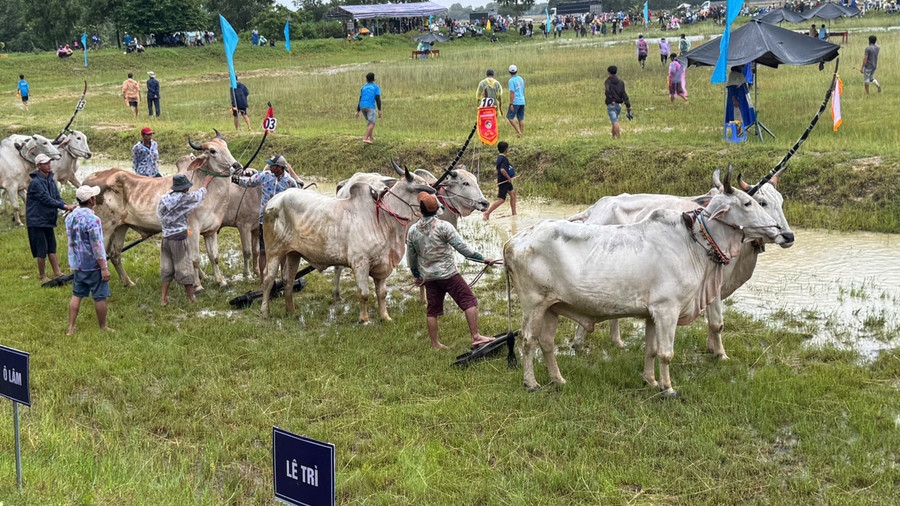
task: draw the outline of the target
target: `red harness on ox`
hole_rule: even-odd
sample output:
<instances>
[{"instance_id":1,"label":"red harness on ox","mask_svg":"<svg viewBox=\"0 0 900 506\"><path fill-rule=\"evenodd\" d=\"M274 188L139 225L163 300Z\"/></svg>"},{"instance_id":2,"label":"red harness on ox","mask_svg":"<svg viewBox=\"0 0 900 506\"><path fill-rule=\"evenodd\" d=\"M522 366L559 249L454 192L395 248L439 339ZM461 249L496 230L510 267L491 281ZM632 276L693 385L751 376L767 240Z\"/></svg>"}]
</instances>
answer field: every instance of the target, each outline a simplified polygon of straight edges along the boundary
<instances>
[{"instance_id":1,"label":"red harness on ox","mask_svg":"<svg viewBox=\"0 0 900 506\"><path fill-rule=\"evenodd\" d=\"M454 215L461 216L460 211L452 206L447 199L445 195L445 187L441 186L437 193L437 197L440 203L449 211Z\"/></svg>"}]
</instances>

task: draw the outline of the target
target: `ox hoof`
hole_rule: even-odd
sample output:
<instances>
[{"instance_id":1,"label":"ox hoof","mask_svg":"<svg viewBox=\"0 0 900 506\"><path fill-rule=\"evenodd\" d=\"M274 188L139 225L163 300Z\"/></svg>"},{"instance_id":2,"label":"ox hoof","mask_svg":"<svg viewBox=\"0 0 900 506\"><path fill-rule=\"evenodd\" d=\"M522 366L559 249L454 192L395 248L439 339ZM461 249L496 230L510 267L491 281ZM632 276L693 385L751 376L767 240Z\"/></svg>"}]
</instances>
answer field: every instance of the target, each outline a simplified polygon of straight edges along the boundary
<instances>
[{"instance_id":1,"label":"ox hoof","mask_svg":"<svg viewBox=\"0 0 900 506\"><path fill-rule=\"evenodd\" d=\"M358 322L357 323L362 326L368 326L372 323L370 321L366 320L358 320Z\"/></svg>"},{"instance_id":2,"label":"ox hoof","mask_svg":"<svg viewBox=\"0 0 900 506\"><path fill-rule=\"evenodd\" d=\"M622 341L620 337L619 339L612 339L611 341L613 345L620 349L625 347L625 345L623 341Z\"/></svg>"},{"instance_id":3,"label":"ox hoof","mask_svg":"<svg viewBox=\"0 0 900 506\"><path fill-rule=\"evenodd\" d=\"M678 392L671 387L667 387L669 388L661 388L661 395L663 398L670 399L676 399L678 396Z\"/></svg>"},{"instance_id":4,"label":"ox hoof","mask_svg":"<svg viewBox=\"0 0 900 506\"><path fill-rule=\"evenodd\" d=\"M652 387L658 387L659 385L655 378L646 378L648 377L642 375L641 377L645 383L646 384Z\"/></svg>"},{"instance_id":5,"label":"ox hoof","mask_svg":"<svg viewBox=\"0 0 900 506\"><path fill-rule=\"evenodd\" d=\"M537 392L541 390L541 386L539 384L529 385L528 383L524 383L524 385L526 392L532 393Z\"/></svg>"}]
</instances>

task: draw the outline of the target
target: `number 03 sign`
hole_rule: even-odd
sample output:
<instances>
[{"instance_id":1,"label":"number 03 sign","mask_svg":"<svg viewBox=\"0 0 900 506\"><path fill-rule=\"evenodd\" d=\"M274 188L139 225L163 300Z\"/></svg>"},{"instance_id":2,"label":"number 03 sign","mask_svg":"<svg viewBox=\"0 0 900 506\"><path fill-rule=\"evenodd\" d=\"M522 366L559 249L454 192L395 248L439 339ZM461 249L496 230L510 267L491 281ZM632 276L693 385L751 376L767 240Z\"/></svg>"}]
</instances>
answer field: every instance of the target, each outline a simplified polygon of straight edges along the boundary
<instances>
[{"instance_id":1,"label":"number 03 sign","mask_svg":"<svg viewBox=\"0 0 900 506\"><path fill-rule=\"evenodd\" d=\"M264 118L262 126L265 131L271 132L275 132L277 124L277 119L273 116Z\"/></svg>"}]
</instances>

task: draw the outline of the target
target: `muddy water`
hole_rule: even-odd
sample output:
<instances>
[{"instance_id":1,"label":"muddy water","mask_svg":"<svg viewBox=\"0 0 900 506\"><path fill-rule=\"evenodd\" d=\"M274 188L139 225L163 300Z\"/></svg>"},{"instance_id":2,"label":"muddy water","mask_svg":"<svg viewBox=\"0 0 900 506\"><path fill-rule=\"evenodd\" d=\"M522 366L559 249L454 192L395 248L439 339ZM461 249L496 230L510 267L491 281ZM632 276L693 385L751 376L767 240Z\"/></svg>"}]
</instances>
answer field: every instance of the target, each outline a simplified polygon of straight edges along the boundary
<instances>
[{"instance_id":1,"label":"muddy water","mask_svg":"<svg viewBox=\"0 0 900 506\"><path fill-rule=\"evenodd\" d=\"M900 348L900 235L865 233L846 233L817 230L795 230L796 242L789 250L770 245L760 258L752 279L728 299L728 305L772 325L783 327L809 335L811 345L830 345L843 349L856 349L864 360L874 359L881 350ZM564 218L582 210L585 206L562 205L544 200L526 200L518 205L519 216L509 216L508 204L501 207L486 224L478 214L465 219L460 227L462 235L487 256L500 257L502 245L515 231L523 230L546 218Z\"/></svg>"},{"instance_id":2,"label":"muddy water","mask_svg":"<svg viewBox=\"0 0 900 506\"><path fill-rule=\"evenodd\" d=\"M78 169L75 176L82 182L93 173L112 168L119 168L130 171L132 167L132 161L119 160L107 158L100 155L96 155L88 160L80 159L78 163ZM159 172L164 176L172 175L178 172L173 164L159 163Z\"/></svg>"}]
</instances>

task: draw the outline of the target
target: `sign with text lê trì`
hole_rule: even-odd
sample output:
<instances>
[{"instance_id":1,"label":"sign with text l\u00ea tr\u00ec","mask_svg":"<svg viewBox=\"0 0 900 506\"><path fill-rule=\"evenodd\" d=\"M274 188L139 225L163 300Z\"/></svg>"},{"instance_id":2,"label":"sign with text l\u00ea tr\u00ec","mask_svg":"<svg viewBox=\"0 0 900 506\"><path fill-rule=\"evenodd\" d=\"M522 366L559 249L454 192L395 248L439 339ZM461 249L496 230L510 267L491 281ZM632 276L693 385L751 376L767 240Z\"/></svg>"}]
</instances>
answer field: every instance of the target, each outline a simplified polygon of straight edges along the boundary
<instances>
[{"instance_id":1,"label":"sign with text l\u00ea tr\u00ec","mask_svg":"<svg viewBox=\"0 0 900 506\"><path fill-rule=\"evenodd\" d=\"M478 110L477 123L477 130L479 138L483 143L489 146L495 145L499 139L497 120L497 111L492 98L484 98Z\"/></svg>"},{"instance_id":2,"label":"sign with text l\u00ea tr\u00ec","mask_svg":"<svg viewBox=\"0 0 900 506\"><path fill-rule=\"evenodd\" d=\"M335 506L335 448L333 444L320 442L273 427L273 474L275 499L296 506Z\"/></svg>"},{"instance_id":3,"label":"sign with text l\u00ea tr\u00ec","mask_svg":"<svg viewBox=\"0 0 900 506\"><path fill-rule=\"evenodd\" d=\"M30 406L29 363L29 354L7 347L0 345L0 370L2 370L2 376L0 376L0 395L23 405Z\"/></svg>"}]
</instances>

